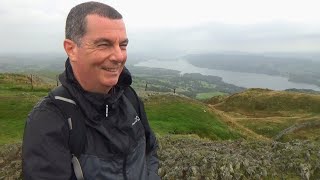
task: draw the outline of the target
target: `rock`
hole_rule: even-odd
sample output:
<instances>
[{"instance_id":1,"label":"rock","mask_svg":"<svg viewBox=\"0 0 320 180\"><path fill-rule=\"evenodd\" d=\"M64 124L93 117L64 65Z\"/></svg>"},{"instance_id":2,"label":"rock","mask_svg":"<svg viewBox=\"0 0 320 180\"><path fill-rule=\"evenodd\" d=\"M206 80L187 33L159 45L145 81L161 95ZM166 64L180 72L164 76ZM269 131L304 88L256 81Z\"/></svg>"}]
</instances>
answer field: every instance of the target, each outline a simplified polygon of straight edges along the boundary
<instances>
[{"instance_id":1,"label":"rock","mask_svg":"<svg viewBox=\"0 0 320 180\"><path fill-rule=\"evenodd\" d=\"M310 176L310 174L309 165L307 164L300 164L301 177L307 180L309 180Z\"/></svg>"},{"instance_id":2,"label":"rock","mask_svg":"<svg viewBox=\"0 0 320 180\"><path fill-rule=\"evenodd\" d=\"M163 168L159 168L158 170L158 174L161 178L162 177L164 176L166 172Z\"/></svg>"},{"instance_id":3,"label":"rock","mask_svg":"<svg viewBox=\"0 0 320 180\"><path fill-rule=\"evenodd\" d=\"M263 177L267 177L268 174L266 169L264 167L262 170L262 175Z\"/></svg>"},{"instance_id":4,"label":"rock","mask_svg":"<svg viewBox=\"0 0 320 180\"><path fill-rule=\"evenodd\" d=\"M240 170L241 164L240 162L237 162L235 166L235 170L237 171Z\"/></svg>"},{"instance_id":5,"label":"rock","mask_svg":"<svg viewBox=\"0 0 320 180\"><path fill-rule=\"evenodd\" d=\"M247 160L246 158L243 162L243 166L246 168L248 168L249 164L248 158Z\"/></svg>"},{"instance_id":6,"label":"rock","mask_svg":"<svg viewBox=\"0 0 320 180\"><path fill-rule=\"evenodd\" d=\"M188 179L209 179L233 179L237 180L244 179L320 179L320 143L315 143L308 141L295 141L287 143L275 142L235 141L214 141L186 136L165 136L158 139L160 146L158 153L160 164L158 173L163 180ZM0 180L21 179L21 144L0 146Z\"/></svg>"},{"instance_id":7,"label":"rock","mask_svg":"<svg viewBox=\"0 0 320 180\"><path fill-rule=\"evenodd\" d=\"M191 172L193 176L197 176L199 174L198 171L198 167L194 166L191 167Z\"/></svg>"}]
</instances>

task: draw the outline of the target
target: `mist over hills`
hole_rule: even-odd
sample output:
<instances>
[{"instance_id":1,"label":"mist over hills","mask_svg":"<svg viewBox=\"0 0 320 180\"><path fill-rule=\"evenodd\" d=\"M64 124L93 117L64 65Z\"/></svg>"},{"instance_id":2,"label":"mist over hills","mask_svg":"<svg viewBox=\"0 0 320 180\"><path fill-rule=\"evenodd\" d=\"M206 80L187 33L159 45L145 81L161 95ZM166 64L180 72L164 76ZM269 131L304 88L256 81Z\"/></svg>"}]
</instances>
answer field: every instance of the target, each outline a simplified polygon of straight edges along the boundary
<instances>
[{"instance_id":1,"label":"mist over hills","mask_svg":"<svg viewBox=\"0 0 320 180\"><path fill-rule=\"evenodd\" d=\"M165 60L176 60L180 58L184 58L194 65L200 67L222 70L273 75L285 77L294 82L311 84L320 86L320 74L317 69L320 69L320 27L316 25L307 25L280 21L267 23L242 25L215 23L200 24L192 27L171 27L155 29L142 29L138 31L128 30L129 44L127 65L132 65L152 59ZM23 73L48 71L57 73L64 69L64 62L67 57L63 50L61 43L59 46L45 50L45 46L38 49L34 46L24 47L21 52L15 52L4 46L0 51L0 72L23 72ZM57 40L51 42L49 37L47 44L56 43Z\"/></svg>"},{"instance_id":2,"label":"mist over hills","mask_svg":"<svg viewBox=\"0 0 320 180\"><path fill-rule=\"evenodd\" d=\"M175 54L176 56L195 53L232 52L265 53L282 53L293 52L297 54L300 53L310 53L314 54L319 52L320 42L320 27L310 27L303 24L297 24L285 22L269 22L271 23L266 23L247 25L240 25L217 23L202 24L197 26L189 27L173 28L146 30L143 33L139 32L135 32L129 33L130 41L130 47L133 51L141 53L156 53L166 56L168 52L171 55Z\"/></svg>"},{"instance_id":3,"label":"mist over hills","mask_svg":"<svg viewBox=\"0 0 320 180\"><path fill-rule=\"evenodd\" d=\"M287 53L287 52L315 54L319 57L320 47L320 26L317 24L310 24L296 23L284 21L275 21L275 22L252 24L227 24L214 22L182 27L171 27L148 29L132 29L128 26L128 37L130 42L128 48L128 52L141 54L149 56L172 57L196 53L221 52L237 52L260 53ZM64 55L62 43L63 41L63 26L60 30L56 27L47 32L39 32L35 35L27 31L15 32L19 36L19 43L14 39L9 39L5 36L2 37L4 43L0 44L0 54L9 53L13 54L22 53L60 53ZM5 27L4 35L13 30ZM25 41L27 45L20 43Z\"/></svg>"},{"instance_id":4,"label":"mist over hills","mask_svg":"<svg viewBox=\"0 0 320 180\"><path fill-rule=\"evenodd\" d=\"M255 54L194 54L185 56L186 59L192 64L196 66L206 68L213 69L226 70L238 72L245 72L263 74L279 76L287 77L291 81L301 83L313 84L319 86L320 86L320 71L319 73L320 65L320 61L314 61L306 58L292 57L281 57L261 55Z\"/></svg>"},{"instance_id":5,"label":"mist over hills","mask_svg":"<svg viewBox=\"0 0 320 180\"><path fill-rule=\"evenodd\" d=\"M132 70L135 71L133 65L143 62L155 59L164 62L176 61L177 62L181 59L186 60L193 65L202 68L207 68L217 70L224 70L233 72L256 73L251 75L253 76L256 74L265 74L273 76L279 76L287 78L290 82L301 83L320 86L320 72L317 70L320 69L320 61L317 61L318 54L316 53L267 53L250 53L228 52L206 53L199 53L187 54L180 56L171 56L171 58L166 58L160 55L154 54L143 54L131 52L128 52L127 66ZM0 55L0 72L17 72L30 74L31 73L40 74L55 79L56 75L60 73L64 70L64 63L67 57L65 54L29 54L10 54ZM310 89L310 88L303 88L304 86L298 88L301 89ZM317 87L312 87L312 89L317 90ZM297 88L295 87L287 87L290 88ZM239 86L244 86L242 85L236 84ZM219 76L218 74L214 76Z\"/></svg>"}]
</instances>

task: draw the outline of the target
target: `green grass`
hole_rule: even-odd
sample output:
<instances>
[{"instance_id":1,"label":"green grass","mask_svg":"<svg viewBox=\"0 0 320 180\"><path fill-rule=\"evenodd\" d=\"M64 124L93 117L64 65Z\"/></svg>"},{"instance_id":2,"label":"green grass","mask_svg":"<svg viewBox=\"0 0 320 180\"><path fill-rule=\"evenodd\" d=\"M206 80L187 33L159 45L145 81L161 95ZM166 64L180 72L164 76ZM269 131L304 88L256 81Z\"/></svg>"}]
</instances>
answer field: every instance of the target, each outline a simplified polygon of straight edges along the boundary
<instances>
[{"instance_id":1,"label":"green grass","mask_svg":"<svg viewBox=\"0 0 320 180\"><path fill-rule=\"evenodd\" d=\"M213 139L233 139L238 138L241 136L228 128L226 124L217 119L213 113L209 111L205 104L189 99L173 96L156 96L148 99L146 107L152 127L157 134L196 134L202 137ZM32 108L43 96L47 95L49 88L42 86L40 82L33 90L31 90L28 78L24 75L10 74L0 74L0 129L0 144L6 144L10 143L21 142L26 118Z\"/></svg>"},{"instance_id":2,"label":"green grass","mask_svg":"<svg viewBox=\"0 0 320 180\"><path fill-rule=\"evenodd\" d=\"M22 141L23 132L26 118L28 114L36 103L43 97L48 94L49 90L53 87L47 84L42 84L39 80L35 78L33 90L30 85L30 81L26 75L5 73L0 75L0 130L0 144L6 144L20 142Z\"/></svg>"},{"instance_id":3,"label":"green grass","mask_svg":"<svg viewBox=\"0 0 320 180\"><path fill-rule=\"evenodd\" d=\"M282 116L282 111L286 112L285 115L292 117L298 116L302 112L305 114L309 114L308 118L319 115L320 100L320 96L295 93L261 90L248 90L247 92L236 94L220 100L224 102L220 108L231 112L245 112L242 117L247 117L246 114L251 113L255 118L239 120L236 122L257 133L270 138L275 136L281 131L295 123L298 120L293 118L271 119L256 118L262 116ZM153 96L146 99L145 105L147 114L151 125L154 131L159 135L174 134L194 134L204 138L208 138L214 140L236 139L242 137L239 133L229 127L225 122L220 120L206 105L198 101L177 96L171 95L163 95L161 96ZM36 102L48 93L52 86L41 84L41 82L35 82L35 86L32 91L28 79L25 75L9 74L0 74L0 144L4 144L18 142L22 140L24 125L28 114ZM297 131L285 137L286 139L304 139L307 137L312 136L319 141L319 127L313 127ZM137 79L143 91L144 84L143 80ZM204 93L199 96L212 95L219 95L214 93Z\"/></svg>"},{"instance_id":4,"label":"green grass","mask_svg":"<svg viewBox=\"0 0 320 180\"><path fill-rule=\"evenodd\" d=\"M240 137L239 135L231 130L223 123L216 118L214 114L210 112L205 105L194 101L173 96L161 96L157 97L153 97L147 101L146 108L153 130L158 134L164 135L165 134L196 134L202 137L213 139L235 139ZM26 118L32 108L39 99L47 94L47 91L39 92L33 92L0 90L0 137L0 144L5 144L21 142Z\"/></svg>"},{"instance_id":5,"label":"green grass","mask_svg":"<svg viewBox=\"0 0 320 180\"><path fill-rule=\"evenodd\" d=\"M199 93L196 95L196 99L202 100L211 98L215 96L224 95L225 95L225 93L219 92L208 92L206 93Z\"/></svg>"},{"instance_id":6,"label":"green grass","mask_svg":"<svg viewBox=\"0 0 320 180\"><path fill-rule=\"evenodd\" d=\"M32 92L12 91L0 90L0 130L1 128L0 135L0 144L5 144L12 143L21 142L23 134L24 124L25 126L25 121L29 112L37 101L48 93L46 92Z\"/></svg>"},{"instance_id":7,"label":"green grass","mask_svg":"<svg viewBox=\"0 0 320 180\"><path fill-rule=\"evenodd\" d=\"M235 139L240 137L239 134L229 129L228 126L221 121L204 105L198 102L176 96L170 95L172 96L156 96L149 98L146 104L146 110L150 123L152 127L155 132L161 135L170 134L196 134L203 137L216 140Z\"/></svg>"}]
</instances>

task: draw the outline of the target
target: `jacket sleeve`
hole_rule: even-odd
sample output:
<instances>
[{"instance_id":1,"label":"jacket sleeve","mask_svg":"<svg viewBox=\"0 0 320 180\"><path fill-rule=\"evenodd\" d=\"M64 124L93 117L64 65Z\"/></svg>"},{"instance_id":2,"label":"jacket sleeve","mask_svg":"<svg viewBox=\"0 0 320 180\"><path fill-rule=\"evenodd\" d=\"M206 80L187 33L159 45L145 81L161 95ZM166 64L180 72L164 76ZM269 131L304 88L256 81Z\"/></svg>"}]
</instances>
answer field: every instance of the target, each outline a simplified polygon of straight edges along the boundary
<instances>
[{"instance_id":1,"label":"jacket sleeve","mask_svg":"<svg viewBox=\"0 0 320 180\"><path fill-rule=\"evenodd\" d=\"M23 176L25 180L44 179L51 180L65 180L70 179L72 175L71 156L68 146L68 142L69 130L66 121L60 112L53 105L49 106L47 102L41 102L29 115L26 122L23 140L22 159Z\"/></svg>"},{"instance_id":2,"label":"jacket sleeve","mask_svg":"<svg viewBox=\"0 0 320 180\"><path fill-rule=\"evenodd\" d=\"M141 117L144 118L146 124L145 125L146 137L147 145L146 150L147 154L146 157L147 159L148 177L149 175L148 179L153 180L160 180L159 174L158 176L159 160L157 154L158 146L156 138L152 130L149 125L144 106L143 102L140 99L140 107Z\"/></svg>"}]
</instances>

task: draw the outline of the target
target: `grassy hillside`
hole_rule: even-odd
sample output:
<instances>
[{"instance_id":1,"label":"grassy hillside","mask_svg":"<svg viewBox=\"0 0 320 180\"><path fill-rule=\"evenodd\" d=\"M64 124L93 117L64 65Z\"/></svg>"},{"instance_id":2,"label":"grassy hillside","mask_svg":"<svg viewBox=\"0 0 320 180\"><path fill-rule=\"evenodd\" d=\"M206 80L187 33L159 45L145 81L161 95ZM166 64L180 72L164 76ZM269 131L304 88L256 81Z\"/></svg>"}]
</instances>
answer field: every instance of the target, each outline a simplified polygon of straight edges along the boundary
<instances>
[{"instance_id":1,"label":"grassy hillside","mask_svg":"<svg viewBox=\"0 0 320 180\"><path fill-rule=\"evenodd\" d=\"M320 139L319 129L320 119L320 96L308 94L267 90L251 89L246 91L229 96L217 96L209 101L209 106L199 101L177 95L158 93L158 95L148 96L145 100L145 107L152 127L156 133L161 136L168 134L195 134L201 137L216 140L236 139L240 138L266 140L274 138L283 133L280 140L287 141L294 139L305 139L316 140ZM33 90L30 84L30 77L24 75L12 74L0 74L0 144L4 144L21 141L24 126L27 115L34 105L41 97L45 96L54 85L45 84L41 78L33 77ZM315 123L312 127L308 123ZM307 123L306 126L299 126Z\"/></svg>"},{"instance_id":2,"label":"grassy hillside","mask_svg":"<svg viewBox=\"0 0 320 180\"><path fill-rule=\"evenodd\" d=\"M0 144L4 144L11 143L20 142L22 137L23 133L24 126L27 115L37 101L42 97L46 95L50 88L50 85L45 84L38 78L33 78L33 90L31 87L29 77L24 75L18 74L0 74L0 130Z\"/></svg>"},{"instance_id":3,"label":"grassy hillside","mask_svg":"<svg viewBox=\"0 0 320 180\"><path fill-rule=\"evenodd\" d=\"M153 129L158 135L173 134L196 134L202 137L218 140L223 139L235 139L240 137L240 135L229 128L224 122L219 120L208 108L205 104L199 102L188 98L183 98L179 96L165 96L153 96L146 99L146 109ZM31 88L29 76L14 74L0 74L0 82L1 86L0 91L0 128L2 129L0 132L0 144L6 144L21 141L25 121L29 112L37 101L42 97L45 96L54 85L46 84L39 78L34 78L33 89Z\"/></svg>"},{"instance_id":4,"label":"grassy hillside","mask_svg":"<svg viewBox=\"0 0 320 180\"><path fill-rule=\"evenodd\" d=\"M279 91L275 91L263 89L251 89L229 96L213 98L207 102L214 105L212 107L219 112L223 112L229 121L232 120L233 122L267 138L275 138L279 136L279 134L283 134L279 140L285 141L289 141L293 139L304 139L315 140L320 139L320 114L320 95L316 95L293 92Z\"/></svg>"},{"instance_id":5,"label":"grassy hillside","mask_svg":"<svg viewBox=\"0 0 320 180\"><path fill-rule=\"evenodd\" d=\"M191 99L173 95L161 95L151 97L145 102L147 114L152 126L154 131L162 135L167 134L196 134L200 136L216 140L235 139L240 137L240 134L233 131L222 121L205 105L197 101Z\"/></svg>"}]
</instances>

